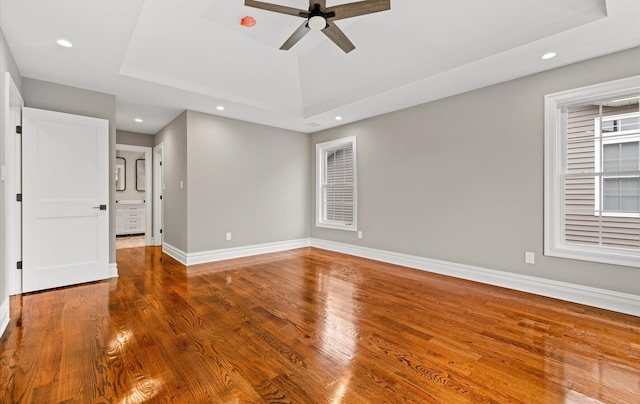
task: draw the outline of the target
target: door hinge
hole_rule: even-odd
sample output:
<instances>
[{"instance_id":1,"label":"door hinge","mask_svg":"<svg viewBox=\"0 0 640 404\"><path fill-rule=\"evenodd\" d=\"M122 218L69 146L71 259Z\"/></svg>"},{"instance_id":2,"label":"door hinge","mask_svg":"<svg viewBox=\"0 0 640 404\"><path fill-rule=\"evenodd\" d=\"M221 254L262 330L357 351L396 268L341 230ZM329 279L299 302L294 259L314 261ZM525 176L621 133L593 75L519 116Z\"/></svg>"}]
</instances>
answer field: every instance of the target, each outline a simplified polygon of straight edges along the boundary
<instances>
[{"instance_id":1,"label":"door hinge","mask_svg":"<svg viewBox=\"0 0 640 404\"><path fill-rule=\"evenodd\" d=\"M160 234L164 233L163 232L162 228L161 230L160 228Z\"/></svg>"},{"instance_id":2,"label":"door hinge","mask_svg":"<svg viewBox=\"0 0 640 404\"><path fill-rule=\"evenodd\" d=\"M16 133L18 134L22 134L22 126L18 125L17 127L16 125Z\"/></svg>"},{"instance_id":3,"label":"door hinge","mask_svg":"<svg viewBox=\"0 0 640 404\"><path fill-rule=\"evenodd\" d=\"M160 194L160 200L164 199L163 198L162 194L161 196Z\"/></svg>"},{"instance_id":4,"label":"door hinge","mask_svg":"<svg viewBox=\"0 0 640 404\"><path fill-rule=\"evenodd\" d=\"M16 201L18 202L22 202L22 194L20 193L18 194L16 194Z\"/></svg>"},{"instance_id":5,"label":"door hinge","mask_svg":"<svg viewBox=\"0 0 640 404\"><path fill-rule=\"evenodd\" d=\"M163 163L162 162L161 160L159 163L159 164L161 167Z\"/></svg>"},{"instance_id":6,"label":"door hinge","mask_svg":"<svg viewBox=\"0 0 640 404\"><path fill-rule=\"evenodd\" d=\"M18 270L22 270L23 264L23 262L22 261L18 261L17 264L17 268Z\"/></svg>"}]
</instances>

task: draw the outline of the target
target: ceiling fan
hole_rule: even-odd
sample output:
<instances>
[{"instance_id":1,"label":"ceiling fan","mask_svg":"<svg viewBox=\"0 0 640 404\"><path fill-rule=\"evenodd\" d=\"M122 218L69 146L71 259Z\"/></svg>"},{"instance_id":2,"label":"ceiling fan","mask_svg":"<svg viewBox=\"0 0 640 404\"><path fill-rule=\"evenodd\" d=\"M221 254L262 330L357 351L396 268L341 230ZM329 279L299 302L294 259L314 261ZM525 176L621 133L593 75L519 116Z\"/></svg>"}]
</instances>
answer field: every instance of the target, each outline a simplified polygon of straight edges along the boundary
<instances>
[{"instance_id":1,"label":"ceiling fan","mask_svg":"<svg viewBox=\"0 0 640 404\"><path fill-rule=\"evenodd\" d=\"M293 46L311 30L321 31L332 41L346 53L352 51L355 47L345 34L335 25L334 21L387 10L390 10L390 0L365 0L357 2L339 5L327 8L326 5L326 0L309 0L309 6L308 11L280 5L251 0L245 0L245 6L262 9L279 13L301 17L306 19L301 26L288 38L280 48L282 50L288 50Z\"/></svg>"}]
</instances>

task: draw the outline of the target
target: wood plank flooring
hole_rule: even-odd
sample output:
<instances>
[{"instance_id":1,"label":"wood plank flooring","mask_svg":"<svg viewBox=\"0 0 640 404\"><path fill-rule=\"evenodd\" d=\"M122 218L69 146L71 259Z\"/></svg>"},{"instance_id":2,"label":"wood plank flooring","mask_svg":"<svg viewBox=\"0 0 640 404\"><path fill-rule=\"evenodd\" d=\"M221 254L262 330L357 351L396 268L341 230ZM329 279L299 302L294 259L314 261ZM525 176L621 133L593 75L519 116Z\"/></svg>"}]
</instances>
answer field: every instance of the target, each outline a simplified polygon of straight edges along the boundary
<instances>
[{"instance_id":1,"label":"wood plank flooring","mask_svg":"<svg viewBox=\"0 0 640 404\"><path fill-rule=\"evenodd\" d=\"M186 268L153 247L117 250L120 277L112 280L13 297L10 324L0 340L1 364L0 403L263 403L617 403L640 403L640 318L311 248L301 249Z\"/></svg>"}]
</instances>

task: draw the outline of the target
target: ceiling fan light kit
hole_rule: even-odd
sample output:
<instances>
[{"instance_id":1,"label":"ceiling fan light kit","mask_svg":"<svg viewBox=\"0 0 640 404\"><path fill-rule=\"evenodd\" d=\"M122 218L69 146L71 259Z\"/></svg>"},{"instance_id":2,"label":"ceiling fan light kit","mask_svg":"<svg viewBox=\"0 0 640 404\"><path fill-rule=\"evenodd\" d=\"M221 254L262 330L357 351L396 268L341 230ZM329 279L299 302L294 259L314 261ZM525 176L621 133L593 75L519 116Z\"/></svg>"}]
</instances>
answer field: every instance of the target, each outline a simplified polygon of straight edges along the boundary
<instances>
[{"instance_id":1,"label":"ceiling fan light kit","mask_svg":"<svg viewBox=\"0 0 640 404\"><path fill-rule=\"evenodd\" d=\"M327 20L322 16L313 16L308 19L307 27L311 29L316 31L320 31L326 28L327 26Z\"/></svg>"},{"instance_id":2,"label":"ceiling fan light kit","mask_svg":"<svg viewBox=\"0 0 640 404\"><path fill-rule=\"evenodd\" d=\"M245 6L251 7L304 18L305 20L283 44L279 49L288 50L293 46L311 30L320 31L325 35L346 53L352 51L355 47L344 33L335 25L334 21L388 10L390 9L390 0L367 0L339 5L327 8L326 5L326 0L309 0L309 9L305 10L253 0L245 0Z\"/></svg>"}]
</instances>

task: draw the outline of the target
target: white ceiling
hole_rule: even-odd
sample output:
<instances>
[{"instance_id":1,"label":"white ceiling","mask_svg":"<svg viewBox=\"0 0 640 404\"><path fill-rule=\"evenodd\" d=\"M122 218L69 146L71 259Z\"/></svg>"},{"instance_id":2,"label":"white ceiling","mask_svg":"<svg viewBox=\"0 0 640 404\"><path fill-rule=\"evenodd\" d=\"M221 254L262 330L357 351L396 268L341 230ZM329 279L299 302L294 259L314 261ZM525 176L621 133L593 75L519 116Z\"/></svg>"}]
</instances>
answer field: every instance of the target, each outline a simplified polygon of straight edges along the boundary
<instances>
[{"instance_id":1,"label":"white ceiling","mask_svg":"<svg viewBox=\"0 0 640 404\"><path fill-rule=\"evenodd\" d=\"M357 48L347 55L319 32L311 32L288 52L278 48L302 22L301 18L245 7L242 0L109 0L0 0L0 24L22 76L109 93L117 96L117 129L155 134L185 108L304 132L313 132L489 85L640 45L640 0L469 0L427 1L391 0L391 10L336 22ZM297 8L307 8L308 0L275 0L271 2ZM240 19L249 14L258 22L253 28L240 27ZM64 49L54 42L63 37L75 45ZM541 54L552 50L559 55L551 60L540 60ZM350 1L327 0L328 7ZM224 105L225 111L217 111L217 105ZM143 123L133 122L136 117L144 119Z\"/></svg>"}]
</instances>

